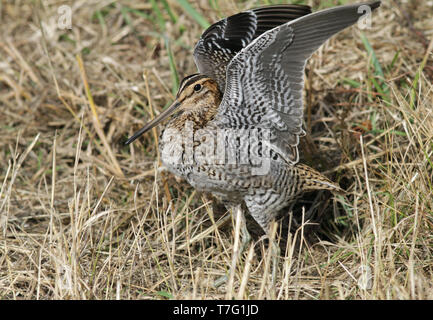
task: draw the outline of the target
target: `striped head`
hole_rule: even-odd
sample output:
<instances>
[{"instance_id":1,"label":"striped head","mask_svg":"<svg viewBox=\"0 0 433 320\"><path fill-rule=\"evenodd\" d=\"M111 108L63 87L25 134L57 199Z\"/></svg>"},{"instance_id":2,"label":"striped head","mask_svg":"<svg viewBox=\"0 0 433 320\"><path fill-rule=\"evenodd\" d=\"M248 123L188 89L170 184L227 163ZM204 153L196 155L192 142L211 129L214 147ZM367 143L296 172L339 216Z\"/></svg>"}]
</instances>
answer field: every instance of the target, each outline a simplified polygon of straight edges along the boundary
<instances>
[{"instance_id":1,"label":"striped head","mask_svg":"<svg viewBox=\"0 0 433 320\"><path fill-rule=\"evenodd\" d=\"M204 123L210 120L216 113L222 98L222 95L218 88L217 82L205 75L201 74L194 74L184 78L181 82L175 101L166 109L154 119L148 123L127 140L125 144L129 144L167 118L172 115L180 120L189 118L198 119Z\"/></svg>"}]
</instances>

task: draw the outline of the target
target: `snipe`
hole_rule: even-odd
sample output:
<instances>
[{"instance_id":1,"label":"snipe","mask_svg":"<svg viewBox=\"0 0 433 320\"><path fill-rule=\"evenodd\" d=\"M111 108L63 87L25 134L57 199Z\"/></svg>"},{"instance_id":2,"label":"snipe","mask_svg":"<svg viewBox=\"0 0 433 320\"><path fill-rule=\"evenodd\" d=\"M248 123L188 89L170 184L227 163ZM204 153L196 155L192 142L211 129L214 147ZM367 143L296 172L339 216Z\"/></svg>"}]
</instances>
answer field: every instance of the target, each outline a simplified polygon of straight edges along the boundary
<instances>
[{"instance_id":1,"label":"snipe","mask_svg":"<svg viewBox=\"0 0 433 320\"><path fill-rule=\"evenodd\" d=\"M200 73L183 78L174 103L125 142L130 143L168 117L172 116L161 136L159 148L163 165L176 175L183 177L195 188L212 193L224 202L227 208L246 209L266 232L278 211L292 202L303 192L318 189L340 191L339 187L315 170L298 162L298 140L303 134L303 105L304 69L307 59L330 37L359 20L365 13L365 9L372 11L380 6L380 1L369 2L337 7L312 13L308 6L292 5L270 6L251 10L234 15L215 23L204 32L194 50L194 58Z\"/></svg>"}]
</instances>

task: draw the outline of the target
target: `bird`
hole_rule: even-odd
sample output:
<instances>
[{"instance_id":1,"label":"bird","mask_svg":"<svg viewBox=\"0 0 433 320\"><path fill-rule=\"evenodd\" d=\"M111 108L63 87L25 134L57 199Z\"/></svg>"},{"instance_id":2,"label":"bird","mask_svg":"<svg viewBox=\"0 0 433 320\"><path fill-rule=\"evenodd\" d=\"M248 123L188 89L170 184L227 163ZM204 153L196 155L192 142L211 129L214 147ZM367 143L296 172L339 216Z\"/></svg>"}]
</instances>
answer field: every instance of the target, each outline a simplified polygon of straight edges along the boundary
<instances>
[{"instance_id":1,"label":"bird","mask_svg":"<svg viewBox=\"0 0 433 320\"><path fill-rule=\"evenodd\" d=\"M185 77L180 83L178 92L173 103L125 142L129 144L166 119L170 118L161 133L159 147L162 164L175 175L185 179L197 190L211 193L240 218L246 235L245 214L250 214L267 234L279 211L295 201L303 193L315 190L343 191L338 185L313 168L299 162L298 143L305 132L303 128L303 108L304 70L307 61L316 50L332 36L357 22L367 11L371 12L380 6L381 1L371 1L334 7L312 13L310 6L296 5L281 5L267 6L242 12L218 21L205 30L194 48L193 56L199 72Z\"/></svg>"}]
</instances>

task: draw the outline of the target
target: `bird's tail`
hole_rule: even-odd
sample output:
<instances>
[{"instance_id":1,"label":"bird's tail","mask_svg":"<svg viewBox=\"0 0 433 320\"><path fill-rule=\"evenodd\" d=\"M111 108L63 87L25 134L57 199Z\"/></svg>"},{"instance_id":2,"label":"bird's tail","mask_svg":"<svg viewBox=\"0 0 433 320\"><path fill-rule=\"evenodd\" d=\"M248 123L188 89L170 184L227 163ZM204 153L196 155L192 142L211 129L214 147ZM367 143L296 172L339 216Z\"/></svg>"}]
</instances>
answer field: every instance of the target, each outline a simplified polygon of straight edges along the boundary
<instances>
[{"instance_id":1,"label":"bird's tail","mask_svg":"<svg viewBox=\"0 0 433 320\"><path fill-rule=\"evenodd\" d=\"M340 188L337 184L333 182L323 175L314 169L308 166L302 164L298 164L295 166L301 185L301 191L324 190L328 190L339 194L343 194L346 192Z\"/></svg>"}]
</instances>

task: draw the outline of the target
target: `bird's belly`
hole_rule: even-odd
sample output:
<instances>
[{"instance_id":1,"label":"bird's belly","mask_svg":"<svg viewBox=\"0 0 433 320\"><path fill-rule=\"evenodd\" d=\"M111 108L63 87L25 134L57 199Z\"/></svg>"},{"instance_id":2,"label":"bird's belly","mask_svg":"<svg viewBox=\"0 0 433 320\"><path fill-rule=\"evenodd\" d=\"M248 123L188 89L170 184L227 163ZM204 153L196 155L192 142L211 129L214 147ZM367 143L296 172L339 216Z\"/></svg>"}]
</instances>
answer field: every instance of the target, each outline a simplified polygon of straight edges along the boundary
<instances>
[{"instance_id":1,"label":"bird's belly","mask_svg":"<svg viewBox=\"0 0 433 320\"><path fill-rule=\"evenodd\" d=\"M225 169L220 167L181 163L174 163L164 160L168 160L161 158L163 165L173 174L186 180L191 186L200 191L202 191L220 194L225 194L229 197L236 197L241 194L245 194L246 190L245 188L241 188L234 178L230 180Z\"/></svg>"}]
</instances>

